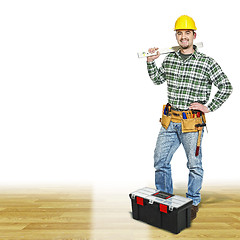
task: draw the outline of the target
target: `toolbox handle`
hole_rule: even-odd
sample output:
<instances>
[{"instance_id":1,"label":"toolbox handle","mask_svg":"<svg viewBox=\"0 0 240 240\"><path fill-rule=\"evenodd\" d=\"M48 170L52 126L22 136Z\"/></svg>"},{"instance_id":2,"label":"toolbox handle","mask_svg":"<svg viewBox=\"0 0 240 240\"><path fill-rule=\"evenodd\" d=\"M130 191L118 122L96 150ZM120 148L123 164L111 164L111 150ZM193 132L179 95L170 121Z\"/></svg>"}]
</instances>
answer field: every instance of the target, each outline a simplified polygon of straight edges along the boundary
<instances>
[{"instance_id":1,"label":"toolbox handle","mask_svg":"<svg viewBox=\"0 0 240 240\"><path fill-rule=\"evenodd\" d=\"M149 202L149 204L153 204L154 202L154 201L150 199Z\"/></svg>"}]
</instances>

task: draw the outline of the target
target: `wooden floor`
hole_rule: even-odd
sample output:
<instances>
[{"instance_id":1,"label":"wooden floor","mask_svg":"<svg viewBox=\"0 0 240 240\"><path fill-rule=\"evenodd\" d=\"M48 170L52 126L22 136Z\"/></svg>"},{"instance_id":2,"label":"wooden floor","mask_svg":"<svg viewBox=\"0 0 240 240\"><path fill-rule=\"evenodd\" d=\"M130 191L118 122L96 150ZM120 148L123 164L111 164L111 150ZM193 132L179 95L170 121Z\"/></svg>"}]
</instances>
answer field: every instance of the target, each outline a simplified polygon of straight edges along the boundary
<instances>
[{"instance_id":1,"label":"wooden floor","mask_svg":"<svg viewBox=\"0 0 240 240\"><path fill-rule=\"evenodd\" d=\"M204 239L225 239L227 240L240 239L240 188L216 187L210 187L202 189L202 201L198 216L193 222L190 228L184 230L177 235L168 232L132 219L130 200L128 194L136 189L129 190L129 188L119 190L111 188L111 190L87 187L63 188L50 187L40 188L36 188L0 189L0 240L90 240L129 240L184 239L193 240ZM177 188L174 193L178 195L185 195L185 189Z\"/></svg>"}]
</instances>

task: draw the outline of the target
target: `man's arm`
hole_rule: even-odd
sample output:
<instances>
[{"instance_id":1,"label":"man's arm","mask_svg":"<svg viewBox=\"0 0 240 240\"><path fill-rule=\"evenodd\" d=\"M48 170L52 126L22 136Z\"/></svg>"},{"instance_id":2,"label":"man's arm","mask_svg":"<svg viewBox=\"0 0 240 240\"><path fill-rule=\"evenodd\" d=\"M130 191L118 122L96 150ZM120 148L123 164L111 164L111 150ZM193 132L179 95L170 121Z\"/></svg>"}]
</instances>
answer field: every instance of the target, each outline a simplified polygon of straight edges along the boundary
<instances>
[{"instance_id":1,"label":"man's arm","mask_svg":"<svg viewBox=\"0 0 240 240\"><path fill-rule=\"evenodd\" d=\"M231 94L233 89L231 84L227 77L224 73L219 65L212 59L212 62L209 68L209 75L210 79L214 85L218 88L218 90L211 102L208 104L208 108L210 111L214 111L220 107L227 99Z\"/></svg>"},{"instance_id":2,"label":"man's arm","mask_svg":"<svg viewBox=\"0 0 240 240\"><path fill-rule=\"evenodd\" d=\"M233 89L231 84L227 77L224 73L219 65L212 59L211 60L211 61L209 69L209 78L212 83L218 88L218 90L211 102L206 106L196 102L197 103L192 103L189 108L190 109L195 110L199 110L205 113L207 113L211 111L215 111L217 109L225 102L232 92Z\"/></svg>"},{"instance_id":3,"label":"man's arm","mask_svg":"<svg viewBox=\"0 0 240 240\"><path fill-rule=\"evenodd\" d=\"M163 66L158 69L154 61L156 59L160 56L160 55L159 51L157 51L157 55L149 57L147 57L147 65L148 73L150 77L154 84L158 85L163 83L164 81L165 83L164 70ZM148 50L150 53L154 53L159 48L151 48Z\"/></svg>"}]
</instances>

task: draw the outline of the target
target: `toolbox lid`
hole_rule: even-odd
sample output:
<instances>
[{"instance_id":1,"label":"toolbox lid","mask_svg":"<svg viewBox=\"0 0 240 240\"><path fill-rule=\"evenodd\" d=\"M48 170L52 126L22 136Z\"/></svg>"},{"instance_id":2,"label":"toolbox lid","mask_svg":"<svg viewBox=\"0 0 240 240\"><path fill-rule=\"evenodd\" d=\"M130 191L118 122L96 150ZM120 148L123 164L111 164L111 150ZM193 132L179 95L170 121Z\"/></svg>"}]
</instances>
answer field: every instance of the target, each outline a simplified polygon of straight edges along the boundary
<instances>
[{"instance_id":1,"label":"toolbox lid","mask_svg":"<svg viewBox=\"0 0 240 240\"><path fill-rule=\"evenodd\" d=\"M141 189L140 189L131 193L130 192L130 196L133 200L136 197L140 197L149 200L150 203L157 203L166 205L172 208L179 208L184 205L188 203L192 202L192 199L186 198L181 196L169 194L158 190L146 187Z\"/></svg>"}]
</instances>

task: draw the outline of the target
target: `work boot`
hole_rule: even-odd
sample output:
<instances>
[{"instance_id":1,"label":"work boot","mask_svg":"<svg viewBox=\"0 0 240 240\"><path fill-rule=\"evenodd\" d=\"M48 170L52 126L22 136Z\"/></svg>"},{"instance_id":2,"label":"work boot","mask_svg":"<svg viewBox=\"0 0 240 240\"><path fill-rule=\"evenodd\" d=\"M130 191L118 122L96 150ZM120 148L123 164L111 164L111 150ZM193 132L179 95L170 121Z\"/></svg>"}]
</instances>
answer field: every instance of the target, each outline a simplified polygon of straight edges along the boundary
<instances>
[{"instance_id":1,"label":"work boot","mask_svg":"<svg viewBox=\"0 0 240 240\"><path fill-rule=\"evenodd\" d=\"M191 210L191 221L195 219L197 215L198 210L198 206L196 206L192 205Z\"/></svg>"}]
</instances>

